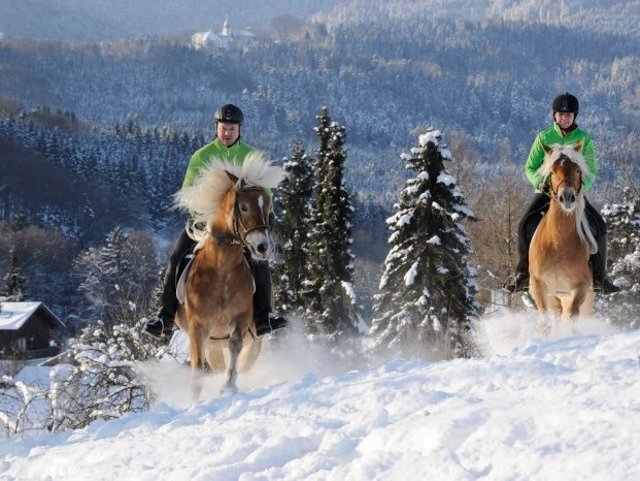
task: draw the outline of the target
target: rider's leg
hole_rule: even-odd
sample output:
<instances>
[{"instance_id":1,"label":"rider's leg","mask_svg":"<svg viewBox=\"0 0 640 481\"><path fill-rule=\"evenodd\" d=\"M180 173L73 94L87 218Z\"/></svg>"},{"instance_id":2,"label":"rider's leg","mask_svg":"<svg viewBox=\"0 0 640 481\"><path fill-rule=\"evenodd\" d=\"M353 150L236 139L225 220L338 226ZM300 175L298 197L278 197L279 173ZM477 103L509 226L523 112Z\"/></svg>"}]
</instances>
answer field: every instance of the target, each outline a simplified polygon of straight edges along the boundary
<instances>
[{"instance_id":1,"label":"rider's leg","mask_svg":"<svg viewBox=\"0 0 640 481\"><path fill-rule=\"evenodd\" d=\"M268 261L258 261L252 258L246 251L245 256L251 268L254 278L256 289L253 297L254 311L254 318L256 326L256 333L258 336L269 333L277 329L284 328L287 324L287 320L282 317L272 315L272 283L270 270Z\"/></svg>"},{"instance_id":2,"label":"rider's leg","mask_svg":"<svg viewBox=\"0 0 640 481\"><path fill-rule=\"evenodd\" d=\"M528 254L530 242L541 219L544 214L548 209L549 203L548 195L539 193L535 195L527 210L522 218L518 228L518 253L519 259L516 268L515 276L511 277L502 287L509 292L527 291L529 284L529 261Z\"/></svg>"},{"instance_id":3,"label":"rider's leg","mask_svg":"<svg viewBox=\"0 0 640 481\"><path fill-rule=\"evenodd\" d=\"M160 309L157 315L149 320L144 327L144 332L156 338L159 338L172 332L174 325L174 319L178 304L176 296L176 277L178 266L184 256L193 249L195 243L187 234L184 229L174 245L165 274L163 282L163 289L160 298Z\"/></svg>"},{"instance_id":4,"label":"rider's leg","mask_svg":"<svg viewBox=\"0 0 640 481\"><path fill-rule=\"evenodd\" d=\"M598 211L585 199L586 203L585 208L585 213L597 244L598 251L590 256L590 262L593 274L593 285L595 291L600 291L606 294L617 292L621 289L614 284L608 277L606 272L607 268L607 235L606 224Z\"/></svg>"}]
</instances>

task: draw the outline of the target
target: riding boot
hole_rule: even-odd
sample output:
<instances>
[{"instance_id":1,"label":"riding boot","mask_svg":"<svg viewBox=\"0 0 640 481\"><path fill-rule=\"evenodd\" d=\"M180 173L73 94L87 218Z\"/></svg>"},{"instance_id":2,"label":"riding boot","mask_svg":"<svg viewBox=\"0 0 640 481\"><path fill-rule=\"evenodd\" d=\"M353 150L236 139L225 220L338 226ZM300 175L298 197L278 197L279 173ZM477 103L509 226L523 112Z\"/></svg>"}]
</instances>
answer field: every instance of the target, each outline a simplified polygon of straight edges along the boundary
<instances>
[{"instance_id":1,"label":"riding boot","mask_svg":"<svg viewBox=\"0 0 640 481\"><path fill-rule=\"evenodd\" d=\"M524 254L520 252L520 258L516 268L516 274L513 276L504 283L503 288L506 291L512 293L523 291L528 291L529 287L529 265L528 252Z\"/></svg>"},{"instance_id":2,"label":"riding boot","mask_svg":"<svg viewBox=\"0 0 640 481\"><path fill-rule=\"evenodd\" d=\"M594 291L608 294L617 292L621 289L614 284L608 277L606 273L607 267L607 238L606 233L596 236L596 240L598 249L596 253L591 255L590 259L593 275L593 283Z\"/></svg>"},{"instance_id":3,"label":"riding boot","mask_svg":"<svg viewBox=\"0 0 640 481\"><path fill-rule=\"evenodd\" d=\"M165 336L169 337L174 329L174 320L178 305L178 301L176 295L176 287L178 271L178 267L185 255L193 249L194 242L187 234L184 229L174 246L165 274L163 281L163 288L160 297L160 309L157 315L148 320L143 329L144 333L154 338L159 339Z\"/></svg>"},{"instance_id":4,"label":"riding boot","mask_svg":"<svg viewBox=\"0 0 640 481\"><path fill-rule=\"evenodd\" d=\"M256 335L259 336L270 333L276 330L287 326L288 322L285 318L279 316L275 316L271 313L272 309L272 282L268 261L258 261L253 259L247 254L246 256L253 274L256 288L253 296L254 314L254 319L256 327Z\"/></svg>"}]
</instances>

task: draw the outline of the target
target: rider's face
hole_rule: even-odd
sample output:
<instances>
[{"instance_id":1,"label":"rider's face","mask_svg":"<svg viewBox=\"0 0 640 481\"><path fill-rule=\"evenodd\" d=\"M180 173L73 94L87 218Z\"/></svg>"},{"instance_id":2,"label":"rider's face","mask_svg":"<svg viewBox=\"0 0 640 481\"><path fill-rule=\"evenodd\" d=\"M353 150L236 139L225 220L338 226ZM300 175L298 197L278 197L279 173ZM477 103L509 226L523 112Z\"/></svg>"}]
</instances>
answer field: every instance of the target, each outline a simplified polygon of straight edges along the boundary
<instances>
[{"instance_id":1,"label":"rider's face","mask_svg":"<svg viewBox=\"0 0 640 481\"><path fill-rule=\"evenodd\" d=\"M216 127L216 137L227 147L232 145L238 140L240 132L240 125L236 123L229 123L217 122Z\"/></svg>"},{"instance_id":2,"label":"rider's face","mask_svg":"<svg viewBox=\"0 0 640 481\"><path fill-rule=\"evenodd\" d=\"M555 112L554 117L555 121L556 121L562 130L566 129L570 127L573 123L576 115L572 112Z\"/></svg>"}]
</instances>

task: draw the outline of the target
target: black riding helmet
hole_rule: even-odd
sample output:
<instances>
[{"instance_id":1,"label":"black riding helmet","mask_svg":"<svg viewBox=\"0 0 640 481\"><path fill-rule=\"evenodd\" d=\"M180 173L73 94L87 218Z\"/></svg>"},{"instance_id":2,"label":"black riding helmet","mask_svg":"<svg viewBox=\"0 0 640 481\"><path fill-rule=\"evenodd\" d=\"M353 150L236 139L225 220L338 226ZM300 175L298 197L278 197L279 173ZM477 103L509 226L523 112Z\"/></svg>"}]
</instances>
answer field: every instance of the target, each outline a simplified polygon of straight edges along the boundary
<instances>
[{"instance_id":1,"label":"black riding helmet","mask_svg":"<svg viewBox=\"0 0 640 481\"><path fill-rule=\"evenodd\" d=\"M566 92L555 97L552 104L553 113L558 112L572 112L577 117L579 110L579 102L577 98L573 95L567 92Z\"/></svg>"},{"instance_id":2,"label":"black riding helmet","mask_svg":"<svg viewBox=\"0 0 640 481\"><path fill-rule=\"evenodd\" d=\"M221 106L216 110L215 117L216 122L230 123L237 124L242 124L244 120L244 116L242 110L238 107L232 104L226 104Z\"/></svg>"}]
</instances>

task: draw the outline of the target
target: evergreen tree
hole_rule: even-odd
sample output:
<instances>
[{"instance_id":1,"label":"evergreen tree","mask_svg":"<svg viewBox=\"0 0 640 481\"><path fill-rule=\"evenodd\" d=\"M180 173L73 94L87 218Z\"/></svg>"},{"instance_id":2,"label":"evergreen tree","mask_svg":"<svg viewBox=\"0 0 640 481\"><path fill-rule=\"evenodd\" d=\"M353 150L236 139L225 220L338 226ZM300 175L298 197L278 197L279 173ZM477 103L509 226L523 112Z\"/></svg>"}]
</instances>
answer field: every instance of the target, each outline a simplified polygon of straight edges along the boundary
<instances>
[{"instance_id":1,"label":"evergreen tree","mask_svg":"<svg viewBox=\"0 0 640 481\"><path fill-rule=\"evenodd\" d=\"M9 257L8 268L3 280L3 289L2 294L5 298L6 301L15 302L19 302L24 301L27 294L26 287L26 281L20 272L17 254L15 246L12 246L10 250Z\"/></svg>"},{"instance_id":2,"label":"evergreen tree","mask_svg":"<svg viewBox=\"0 0 640 481\"><path fill-rule=\"evenodd\" d=\"M156 279L156 268L153 246L149 238L143 239L138 236L123 234L121 228L117 226L107 236L105 245L99 249L90 248L79 256L75 263L75 271L81 282L78 289L88 301L88 316L95 319L99 318L109 325L124 322L134 322L139 316L140 311L146 311Z\"/></svg>"},{"instance_id":3,"label":"evergreen tree","mask_svg":"<svg viewBox=\"0 0 640 481\"><path fill-rule=\"evenodd\" d=\"M390 249L385 261L384 270L379 286L380 293L375 296L374 317L371 332L375 347L390 348L408 355L424 354L427 349L464 354L464 333L469 327L470 318L478 313L478 306L474 298L476 290L467 258L470 251L469 241L461 222L465 219L473 219L455 179L446 172L444 161L449 159L449 151L440 147L440 131L429 130L419 137L419 145L400 157L409 169L417 174L408 180L398 203L394 205L395 214L386 220L391 233L389 239Z\"/></svg>"},{"instance_id":4,"label":"evergreen tree","mask_svg":"<svg viewBox=\"0 0 640 481\"><path fill-rule=\"evenodd\" d=\"M274 270L274 283L276 287L276 310L283 312L291 312L303 306L302 294L304 277L309 258L307 247L310 205L313 188L313 180L312 167L304 149L300 143L294 143L291 159L285 159L283 166L287 176L278 189L279 194L276 200L276 220L279 254Z\"/></svg>"},{"instance_id":5,"label":"evergreen tree","mask_svg":"<svg viewBox=\"0 0 640 481\"><path fill-rule=\"evenodd\" d=\"M605 297L600 308L609 322L615 325L627 328L637 328L639 324L638 315L640 308L640 201L638 193L626 188L622 204L605 205L602 210L603 217L608 226L610 271L616 282L622 289L618 292Z\"/></svg>"},{"instance_id":6,"label":"evergreen tree","mask_svg":"<svg viewBox=\"0 0 640 481\"><path fill-rule=\"evenodd\" d=\"M18 211L14 213L11 217L10 228L13 233L16 233L26 228L28 224L27 216L23 210L19 209Z\"/></svg>"},{"instance_id":7,"label":"evergreen tree","mask_svg":"<svg viewBox=\"0 0 640 481\"><path fill-rule=\"evenodd\" d=\"M356 332L360 327L355 296L352 285L353 265L353 256L350 249L351 240L351 220L352 210L349 194L343 184L345 156L343 149L345 137L345 128L330 119L328 109L323 107L315 130L319 140L315 170L314 201L310 215L311 227L309 234L309 260L304 289L308 321L307 328L311 333L319 333L333 337Z\"/></svg>"}]
</instances>

